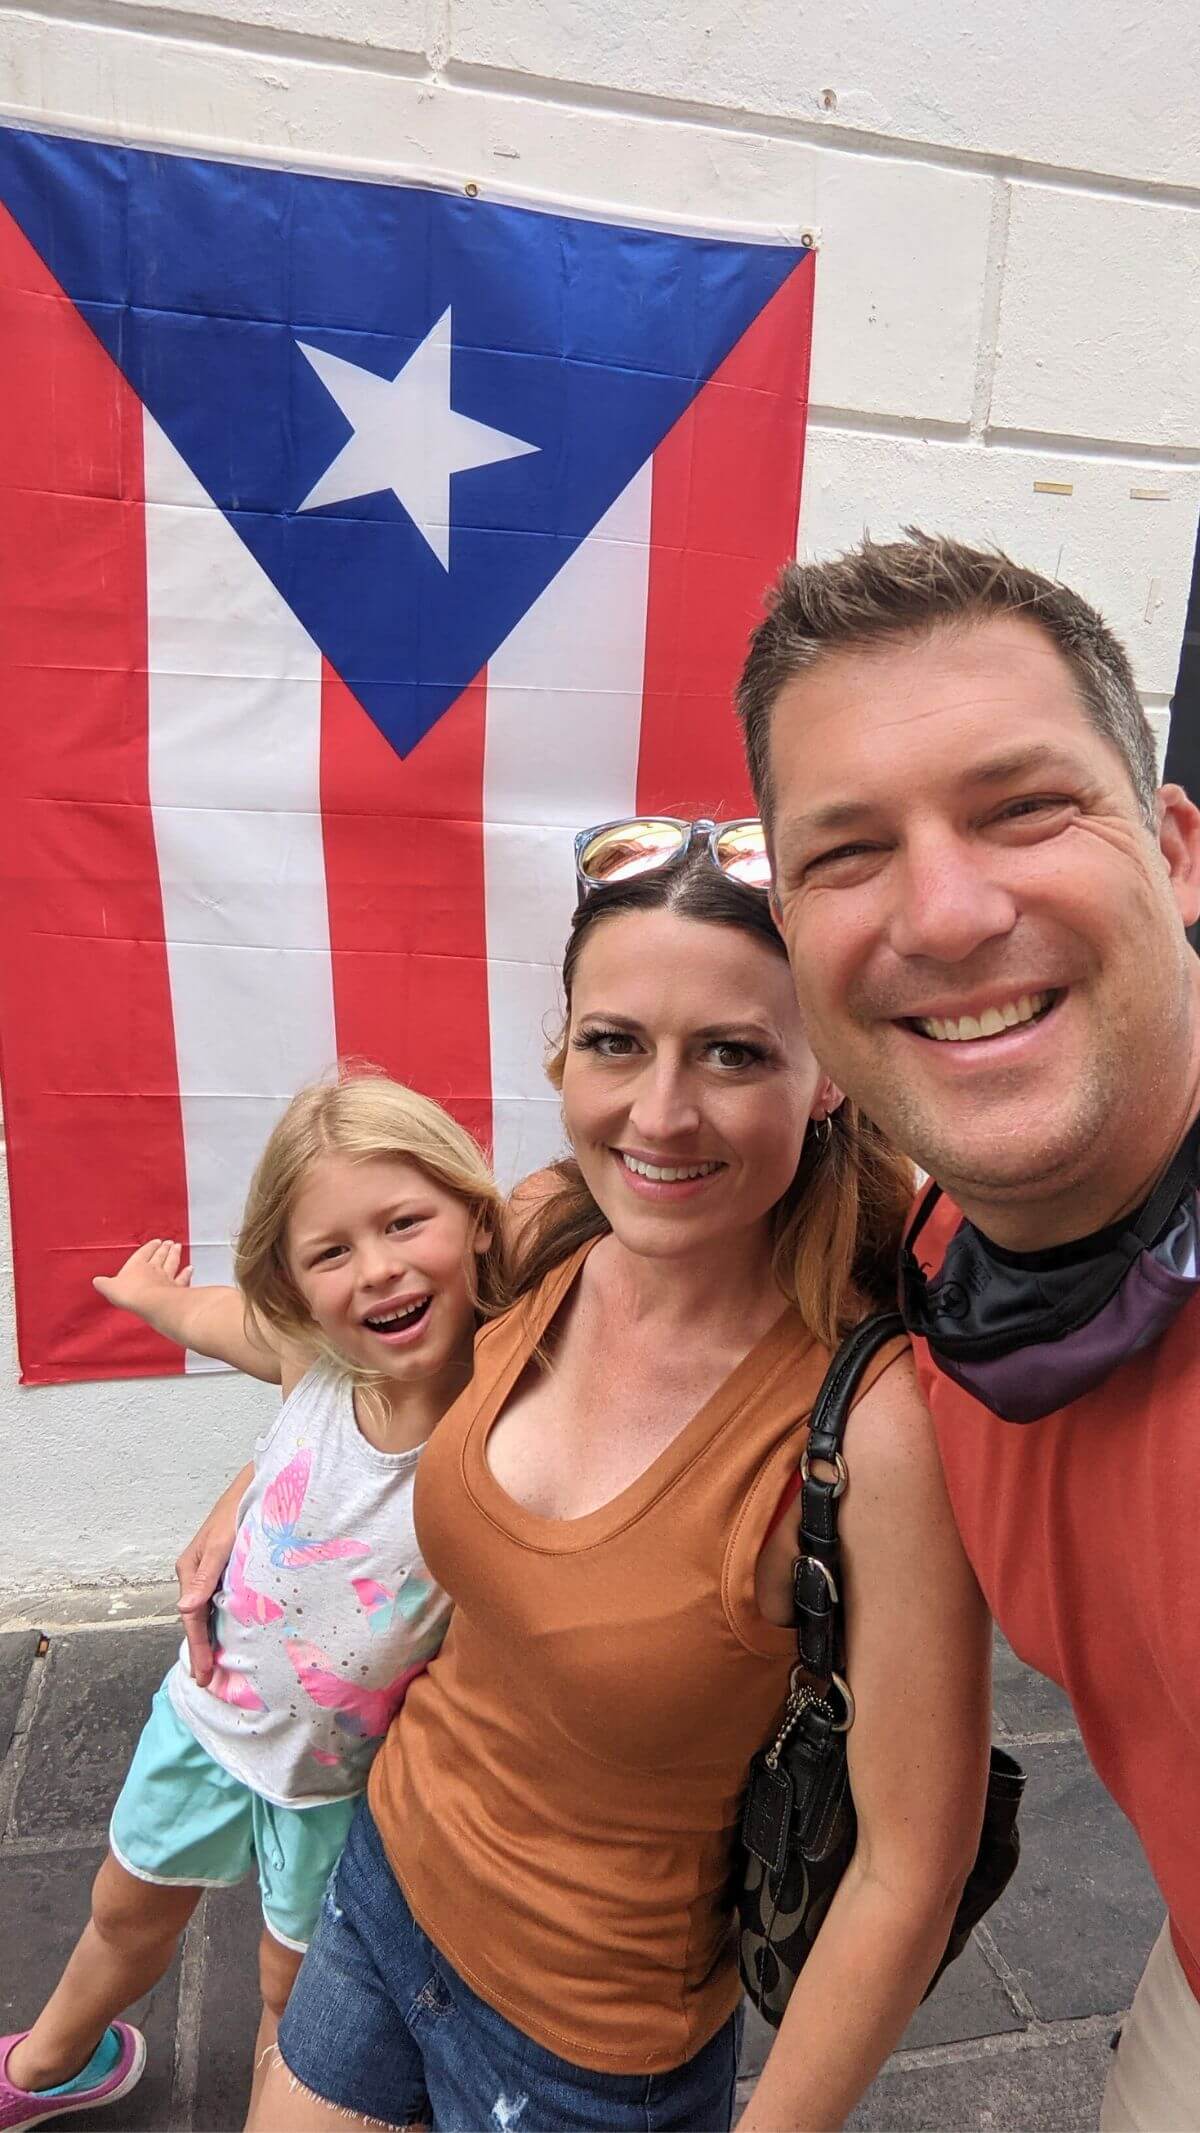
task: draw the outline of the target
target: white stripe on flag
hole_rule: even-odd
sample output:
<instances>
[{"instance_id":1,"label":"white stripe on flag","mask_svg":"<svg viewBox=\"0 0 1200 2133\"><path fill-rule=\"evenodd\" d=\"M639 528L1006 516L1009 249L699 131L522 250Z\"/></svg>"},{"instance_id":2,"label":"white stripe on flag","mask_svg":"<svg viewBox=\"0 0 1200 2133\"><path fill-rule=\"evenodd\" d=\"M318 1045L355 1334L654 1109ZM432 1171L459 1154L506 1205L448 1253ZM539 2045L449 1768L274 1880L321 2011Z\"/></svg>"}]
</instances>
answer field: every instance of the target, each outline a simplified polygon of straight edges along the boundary
<instances>
[{"instance_id":1,"label":"white stripe on flag","mask_svg":"<svg viewBox=\"0 0 1200 2133\"><path fill-rule=\"evenodd\" d=\"M197 1282L230 1280L230 1249L252 1168L288 1096L337 1057L320 805L321 659L315 645L149 414L144 419L149 691L149 779L161 883L180 1089L193 1263Z\"/></svg>"},{"instance_id":2,"label":"white stripe on flag","mask_svg":"<svg viewBox=\"0 0 1200 2133\"><path fill-rule=\"evenodd\" d=\"M579 827L625 814L635 807L642 706L653 462L649 460L493 656L488 665L484 785L484 851L495 1167L504 1186L553 1159L564 1146L557 1098L544 1077L546 1037L554 1034L561 1014L560 967L575 896L572 836Z\"/></svg>"}]
</instances>

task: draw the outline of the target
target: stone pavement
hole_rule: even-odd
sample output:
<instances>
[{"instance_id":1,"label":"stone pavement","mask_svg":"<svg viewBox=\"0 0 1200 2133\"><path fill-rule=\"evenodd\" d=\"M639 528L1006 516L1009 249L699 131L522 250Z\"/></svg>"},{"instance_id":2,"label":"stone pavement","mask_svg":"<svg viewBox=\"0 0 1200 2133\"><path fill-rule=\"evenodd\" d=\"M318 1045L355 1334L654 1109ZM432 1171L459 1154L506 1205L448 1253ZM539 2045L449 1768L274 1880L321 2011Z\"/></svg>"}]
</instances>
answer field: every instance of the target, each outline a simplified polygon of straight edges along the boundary
<instances>
[{"instance_id":1,"label":"stone pavement","mask_svg":"<svg viewBox=\"0 0 1200 2133\"><path fill-rule=\"evenodd\" d=\"M1028 1769L1021 1868L1005 1897L924 2008L850 2123L865 2133L973 2133L1068 2133L1095 2126L1112 2038L1161 1921L1162 1907L1131 1831L1093 1779L1062 1695L999 1648L996 1683L996 1732ZM50 1988L85 1917L90 1878L103 1851L108 1814L154 1689L178 1648L170 1594L158 1589L116 1600L78 1594L33 1613L0 1608L0 2033L28 2024ZM151 2045L148 2074L121 2113L78 2114L63 2125L176 2133L230 2133L242 2124L256 2016L254 1956L259 1927L256 1891L247 1885L202 1899L171 1972L134 2014ZM747 2095L770 2035L754 2021L748 2026L742 2088Z\"/></svg>"}]
</instances>

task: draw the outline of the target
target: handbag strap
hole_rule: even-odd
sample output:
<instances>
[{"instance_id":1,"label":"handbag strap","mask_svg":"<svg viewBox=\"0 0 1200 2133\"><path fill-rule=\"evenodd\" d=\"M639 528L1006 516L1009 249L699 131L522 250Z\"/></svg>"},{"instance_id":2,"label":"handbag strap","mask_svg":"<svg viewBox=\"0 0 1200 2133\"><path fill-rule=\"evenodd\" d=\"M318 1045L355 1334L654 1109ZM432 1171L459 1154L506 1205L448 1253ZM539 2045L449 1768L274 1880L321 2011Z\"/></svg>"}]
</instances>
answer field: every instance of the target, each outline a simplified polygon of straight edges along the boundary
<instances>
[{"instance_id":1,"label":"handbag strap","mask_svg":"<svg viewBox=\"0 0 1200 2133\"><path fill-rule=\"evenodd\" d=\"M840 1543L838 1531L838 1505L848 1479L842 1444L852 1402L864 1371L881 1348L905 1332L900 1313L886 1310L861 1322L844 1341L831 1361L812 1410L807 1444L800 1463L801 1487L800 1553L793 1566L793 1590L800 1665L825 1695L836 1676L844 1675L844 1633L840 1597ZM825 1478L813 1471L814 1462L834 1469L833 1478Z\"/></svg>"}]
</instances>

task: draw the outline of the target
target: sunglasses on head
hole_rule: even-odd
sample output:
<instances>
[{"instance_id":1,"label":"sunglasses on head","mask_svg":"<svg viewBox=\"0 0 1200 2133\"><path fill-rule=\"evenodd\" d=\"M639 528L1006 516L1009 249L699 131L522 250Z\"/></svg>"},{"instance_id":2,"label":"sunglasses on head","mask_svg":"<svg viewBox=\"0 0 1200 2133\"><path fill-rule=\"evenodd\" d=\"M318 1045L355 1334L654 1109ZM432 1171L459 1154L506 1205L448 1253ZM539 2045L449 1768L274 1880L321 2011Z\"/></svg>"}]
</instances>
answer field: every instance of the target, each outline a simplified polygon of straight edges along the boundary
<instances>
[{"instance_id":1,"label":"sunglasses on head","mask_svg":"<svg viewBox=\"0 0 1200 2133\"><path fill-rule=\"evenodd\" d=\"M704 839L711 863L737 883L766 893L770 886L770 867L762 821L754 817L715 822L705 817L690 821L658 816L647 816L606 823L582 830L575 838L575 864L581 895L602 887L630 880L671 864L686 853L698 836Z\"/></svg>"}]
</instances>

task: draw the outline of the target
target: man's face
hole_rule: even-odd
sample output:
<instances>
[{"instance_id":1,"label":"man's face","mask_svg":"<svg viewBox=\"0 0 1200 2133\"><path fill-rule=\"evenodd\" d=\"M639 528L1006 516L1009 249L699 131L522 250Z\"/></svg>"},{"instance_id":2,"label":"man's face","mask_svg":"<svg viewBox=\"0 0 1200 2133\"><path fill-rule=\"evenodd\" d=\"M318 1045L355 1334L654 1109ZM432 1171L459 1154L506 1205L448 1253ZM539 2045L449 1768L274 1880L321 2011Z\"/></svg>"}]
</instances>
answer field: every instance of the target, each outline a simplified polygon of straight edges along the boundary
<instances>
[{"instance_id":1,"label":"man's face","mask_svg":"<svg viewBox=\"0 0 1200 2133\"><path fill-rule=\"evenodd\" d=\"M1194 1067L1195 967L1181 930L1200 910L1200 816L1180 792L1167 788L1160 836L1146 829L1121 755L1087 723L1070 669L1046 633L1023 617L1010 616L830 657L782 689L772 714L773 852L780 919L811 1043L828 1072L925 1168L1000 1236L1004 1209L1074 1199L1090 1224L1119 1211L1130 1159L1129 1196L1157 1165L1162 1134L1186 1123Z\"/></svg>"}]
</instances>

